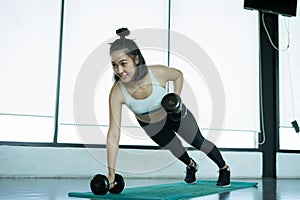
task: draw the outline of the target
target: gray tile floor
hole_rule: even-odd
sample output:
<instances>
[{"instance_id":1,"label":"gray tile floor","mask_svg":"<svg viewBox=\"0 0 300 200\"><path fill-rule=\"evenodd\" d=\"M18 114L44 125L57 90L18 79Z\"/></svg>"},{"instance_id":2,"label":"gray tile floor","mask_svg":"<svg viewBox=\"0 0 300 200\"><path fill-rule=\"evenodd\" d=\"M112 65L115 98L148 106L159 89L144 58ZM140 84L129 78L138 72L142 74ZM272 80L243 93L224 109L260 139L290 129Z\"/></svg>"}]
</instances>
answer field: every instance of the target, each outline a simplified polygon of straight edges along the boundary
<instances>
[{"instance_id":1,"label":"gray tile floor","mask_svg":"<svg viewBox=\"0 0 300 200\"><path fill-rule=\"evenodd\" d=\"M89 191L89 179L4 179L0 179L0 199L11 200L9 199L18 200L31 200L35 199L44 200L76 200L80 198L72 198L67 196L67 193L71 191ZM248 179L246 180L232 180L235 181L241 181L258 182L258 187L248 188L225 193L196 198L192 199L209 200L295 200L300 199L300 179L279 179L275 180L271 179ZM178 182L183 180L171 179L126 179L126 187L144 186L148 185Z\"/></svg>"}]
</instances>

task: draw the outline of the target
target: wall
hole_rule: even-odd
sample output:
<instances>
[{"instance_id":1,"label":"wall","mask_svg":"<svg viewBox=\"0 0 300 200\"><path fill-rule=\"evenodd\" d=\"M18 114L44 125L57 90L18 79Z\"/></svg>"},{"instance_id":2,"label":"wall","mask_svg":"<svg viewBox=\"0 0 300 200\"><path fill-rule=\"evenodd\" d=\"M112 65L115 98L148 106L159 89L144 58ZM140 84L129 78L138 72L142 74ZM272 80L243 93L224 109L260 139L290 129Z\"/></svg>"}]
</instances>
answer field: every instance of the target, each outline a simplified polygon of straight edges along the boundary
<instances>
[{"instance_id":1,"label":"wall","mask_svg":"<svg viewBox=\"0 0 300 200\"><path fill-rule=\"evenodd\" d=\"M40 147L0 146L0 177L73 177L77 178L84 177L90 177L97 173L102 173L106 174L107 170L105 166L106 160L106 153L105 149L64 148ZM120 173L126 177L143 178L183 178L185 174L185 166L180 162L174 159L167 150L142 150L128 149L119 151L118 169L123 169ZM262 174L262 157L260 152L222 152L225 159L230 165L232 172L232 178L260 178ZM209 178L216 179L218 170L214 163L205 157L198 151L190 151L189 154L198 162L200 169L197 175L200 178ZM133 158L128 159L127 153L132 154ZM169 162L162 167L161 163Z\"/></svg>"}]
</instances>

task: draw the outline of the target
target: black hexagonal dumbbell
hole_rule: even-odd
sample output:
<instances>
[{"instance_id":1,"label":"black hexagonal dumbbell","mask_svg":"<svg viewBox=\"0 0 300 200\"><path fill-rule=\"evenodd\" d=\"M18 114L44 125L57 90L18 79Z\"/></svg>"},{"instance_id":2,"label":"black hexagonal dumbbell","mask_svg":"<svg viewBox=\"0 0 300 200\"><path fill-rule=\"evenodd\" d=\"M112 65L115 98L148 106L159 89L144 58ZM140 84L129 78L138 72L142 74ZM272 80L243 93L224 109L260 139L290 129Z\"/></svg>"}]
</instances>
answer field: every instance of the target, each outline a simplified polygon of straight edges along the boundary
<instances>
[{"instance_id":1,"label":"black hexagonal dumbbell","mask_svg":"<svg viewBox=\"0 0 300 200\"><path fill-rule=\"evenodd\" d=\"M180 97L180 96L174 93L170 93L166 95L162 98L161 104L164 108L168 114L168 116L171 120L176 121L178 121L185 117L187 113L187 110Z\"/></svg>"},{"instance_id":2,"label":"black hexagonal dumbbell","mask_svg":"<svg viewBox=\"0 0 300 200\"><path fill-rule=\"evenodd\" d=\"M105 195L109 190L109 192L114 194L118 194L122 192L125 186L125 184L124 180L122 176L118 174L115 174L114 187L111 189L109 189L109 183L108 178L104 175L100 174L96 174L91 180L90 183L90 187L92 192L96 195Z\"/></svg>"}]
</instances>

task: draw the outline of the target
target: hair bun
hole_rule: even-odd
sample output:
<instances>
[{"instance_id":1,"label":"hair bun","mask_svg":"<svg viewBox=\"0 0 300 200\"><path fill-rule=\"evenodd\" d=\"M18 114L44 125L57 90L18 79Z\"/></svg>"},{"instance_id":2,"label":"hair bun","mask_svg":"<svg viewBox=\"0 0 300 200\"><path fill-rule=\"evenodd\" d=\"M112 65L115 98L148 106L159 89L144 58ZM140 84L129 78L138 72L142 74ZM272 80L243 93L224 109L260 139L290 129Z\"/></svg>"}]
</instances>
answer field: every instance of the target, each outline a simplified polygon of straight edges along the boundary
<instances>
[{"instance_id":1,"label":"hair bun","mask_svg":"<svg viewBox=\"0 0 300 200\"><path fill-rule=\"evenodd\" d=\"M117 30L116 29L116 34L119 35L121 39L126 39L124 38L130 34L130 31L126 28L121 28Z\"/></svg>"}]
</instances>

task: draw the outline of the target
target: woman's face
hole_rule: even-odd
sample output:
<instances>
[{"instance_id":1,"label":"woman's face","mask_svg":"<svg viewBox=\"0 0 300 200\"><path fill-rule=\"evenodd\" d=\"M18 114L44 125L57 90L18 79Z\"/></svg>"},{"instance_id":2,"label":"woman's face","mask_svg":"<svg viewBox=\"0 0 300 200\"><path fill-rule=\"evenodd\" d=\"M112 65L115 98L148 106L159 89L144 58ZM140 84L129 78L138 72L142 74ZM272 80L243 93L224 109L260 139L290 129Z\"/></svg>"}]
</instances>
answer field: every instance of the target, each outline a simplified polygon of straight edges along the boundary
<instances>
[{"instance_id":1,"label":"woman's face","mask_svg":"<svg viewBox=\"0 0 300 200\"><path fill-rule=\"evenodd\" d=\"M129 82L133 77L136 71L136 66L138 62L138 56L135 58L131 58L133 57L129 56L128 51L124 50L117 50L111 54L111 60L114 72L120 79L123 82Z\"/></svg>"}]
</instances>

